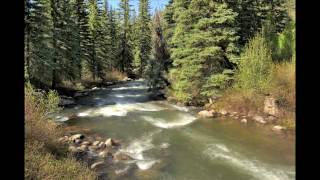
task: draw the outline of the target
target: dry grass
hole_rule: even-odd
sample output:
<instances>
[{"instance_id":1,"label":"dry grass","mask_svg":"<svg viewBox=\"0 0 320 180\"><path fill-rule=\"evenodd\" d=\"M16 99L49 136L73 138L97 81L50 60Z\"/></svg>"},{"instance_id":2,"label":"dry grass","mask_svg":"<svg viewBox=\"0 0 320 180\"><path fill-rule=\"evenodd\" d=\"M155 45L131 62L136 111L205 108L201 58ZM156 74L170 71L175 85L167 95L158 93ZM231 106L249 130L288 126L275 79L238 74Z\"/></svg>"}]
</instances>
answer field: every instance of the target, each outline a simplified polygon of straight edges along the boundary
<instances>
[{"instance_id":1,"label":"dry grass","mask_svg":"<svg viewBox=\"0 0 320 180\"><path fill-rule=\"evenodd\" d=\"M247 91L241 90L234 88L233 88L224 92L223 96L215 103L215 107L218 109L224 109L228 111L235 111L245 115L249 113L259 113L263 111L263 106L264 96L253 91Z\"/></svg>"},{"instance_id":2,"label":"dry grass","mask_svg":"<svg viewBox=\"0 0 320 180\"><path fill-rule=\"evenodd\" d=\"M25 179L51 179L49 180L58 179L96 179L94 172L89 170L89 169L73 159L67 152L67 147L57 142L57 140L62 134L62 129L60 129L52 122L47 119L46 114L56 108L57 108L57 104L55 94L48 95L48 96L36 95L32 88L27 86L25 90Z\"/></svg>"},{"instance_id":3,"label":"dry grass","mask_svg":"<svg viewBox=\"0 0 320 180\"><path fill-rule=\"evenodd\" d=\"M111 71L106 73L105 78L106 81L118 81L123 79L128 76L126 75L128 74L126 74L114 69L114 70Z\"/></svg>"},{"instance_id":4,"label":"dry grass","mask_svg":"<svg viewBox=\"0 0 320 180\"><path fill-rule=\"evenodd\" d=\"M295 113L296 105L295 98L296 100L295 81L295 62L285 62L287 63L275 64L273 65L271 73L271 80L265 92L270 94L277 100L279 108L279 123L288 128L291 129L295 128ZM263 113L264 101L265 96L253 90L248 89L230 88L223 95L219 100L215 103L213 108L219 109L223 108L229 111L235 111L239 112L243 114L254 113Z\"/></svg>"}]
</instances>

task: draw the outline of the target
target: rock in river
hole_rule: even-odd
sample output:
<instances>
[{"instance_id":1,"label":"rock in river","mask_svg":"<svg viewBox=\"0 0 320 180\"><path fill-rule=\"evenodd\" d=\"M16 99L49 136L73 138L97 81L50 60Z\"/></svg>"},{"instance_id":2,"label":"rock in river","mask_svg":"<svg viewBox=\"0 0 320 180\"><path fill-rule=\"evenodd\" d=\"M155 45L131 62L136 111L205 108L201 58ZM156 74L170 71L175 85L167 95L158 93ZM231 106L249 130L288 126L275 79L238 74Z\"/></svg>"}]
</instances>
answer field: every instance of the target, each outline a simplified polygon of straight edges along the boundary
<instances>
[{"instance_id":1,"label":"rock in river","mask_svg":"<svg viewBox=\"0 0 320 180\"><path fill-rule=\"evenodd\" d=\"M241 124L242 123L246 124L247 122L247 118L246 120L245 118L241 120Z\"/></svg>"},{"instance_id":2,"label":"rock in river","mask_svg":"<svg viewBox=\"0 0 320 180\"><path fill-rule=\"evenodd\" d=\"M83 139L86 137L84 135L80 134L74 134L76 135L72 135L69 139L69 140L74 142L75 140L79 139Z\"/></svg>"},{"instance_id":3,"label":"rock in river","mask_svg":"<svg viewBox=\"0 0 320 180\"><path fill-rule=\"evenodd\" d=\"M108 147L115 146L119 146L120 144L120 143L116 141L111 138L109 138L105 141L105 145Z\"/></svg>"},{"instance_id":4,"label":"rock in river","mask_svg":"<svg viewBox=\"0 0 320 180\"><path fill-rule=\"evenodd\" d=\"M132 158L128 155L122 152L118 152L114 154L114 160L118 161L121 160L132 160Z\"/></svg>"},{"instance_id":5,"label":"rock in river","mask_svg":"<svg viewBox=\"0 0 320 180\"><path fill-rule=\"evenodd\" d=\"M215 117L216 116L216 112L214 110L206 111L208 110L204 110L202 111L201 111L197 114L200 116L206 118Z\"/></svg>"},{"instance_id":6,"label":"rock in river","mask_svg":"<svg viewBox=\"0 0 320 180\"><path fill-rule=\"evenodd\" d=\"M263 124L267 123L266 122L262 116L255 115L253 118L253 120L254 120L259 123Z\"/></svg>"},{"instance_id":7,"label":"rock in river","mask_svg":"<svg viewBox=\"0 0 320 180\"><path fill-rule=\"evenodd\" d=\"M281 126L277 125L275 126L273 126L272 130L278 132L285 130L285 128Z\"/></svg>"}]
</instances>

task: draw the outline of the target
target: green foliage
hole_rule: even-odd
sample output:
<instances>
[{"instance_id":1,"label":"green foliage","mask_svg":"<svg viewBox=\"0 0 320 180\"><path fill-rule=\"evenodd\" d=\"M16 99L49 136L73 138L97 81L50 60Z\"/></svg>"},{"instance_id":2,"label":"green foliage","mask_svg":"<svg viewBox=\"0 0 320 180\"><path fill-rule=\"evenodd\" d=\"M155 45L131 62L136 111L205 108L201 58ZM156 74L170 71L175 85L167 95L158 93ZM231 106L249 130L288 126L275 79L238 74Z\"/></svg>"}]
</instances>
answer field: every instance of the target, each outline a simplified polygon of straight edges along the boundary
<instances>
[{"instance_id":1,"label":"green foliage","mask_svg":"<svg viewBox=\"0 0 320 180\"><path fill-rule=\"evenodd\" d=\"M200 93L203 95L209 97L220 95L221 93L229 87L231 87L232 84L234 80L234 71L229 69L225 69L222 73L218 74L214 74L210 76L204 86L204 90Z\"/></svg>"},{"instance_id":2,"label":"green foliage","mask_svg":"<svg viewBox=\"0 0 320 180\"><path fill-rule=\"evenodd\" d=\"M164 88L167 84L167 81L165 77L168 70L169 65L171 64L169 52L168 51L166 42L163 36L163 31L162 26L163 22L161 14L158 12L156 12L153 18L152 29L153 29L152 34L152 58L148 60L148 64L147 66L145 75L148 82L149 86L152 90L156 90L160 88Z\"/></svg>"},{"instance_id":3,"label":"green foliage","mask_svg":"<svg viewBox=\"0 0 320 180\"><path fill-rule=\"evenodd\" d=\"M275 60L280 61L286 60L290 60L295 54L296 50L295 49L295 24L296 23L292 22L290 23L289 23L282 33L279 34L277 40L277 48Z\"/></svg>"},{"instance_id":4,"label":"green foliage","mask_svg":"<svg viewBox=\"0 0 320 180\"><path fill-rule=\"evenodd\" d=\"M59 99L56 92L50 91L46 94L42 92L37 92L30 83L26 83L25 88L25 179L96 179L95 173L84 166L67 154L67 147L57 142L57 139L62 136L61 130L52 122L48 120L47 114L58 110L58 103Z\"/></svg>"},{"instance_id":5,"label":"green foliage","mask_svg":"<svg viewBox=\"0 0 320 180\"><path fill-rule=\"evenodd\" d=\"M200 93L207 90L209 86L207 82L213 82L217 83L216 79L220 77L216 75L221 74L225 69L232 69L237 63L236 57L238 50L236 45L238 38L236 34L235 19L238 14L234 12L224 3L205 0L198 1L194 0L190 1L174 1L173 6L175 10L174 19L177 23L175 29L172 39L172 47L173 68L170 73L170 79L173 84L172 87L173 95L182 101L191 101L190 103L206 98L200 95L208 95L212 93Z\"/></svg>"},{"instance_id":6,"label":"green foliage","mask_svg":"<svg viewBox=\"0 0 320 180\"><path fill-rule=\"evenodd\" d=\"M49 92L47 93L40 91L37 92L33 87L30 82L27 82L25 85L25 95L38 109L41 113L45 116L50 113L58 111L62 108L59 107L60 98L58 94L55 90L49 90Z\"/></svg>"},{"instance_id":7,"label":"green foliage","mask_svg":"<svg viewBox=\"0 0 320 180\"><path fill-rule=\"evenodd\" d=\"M132 63L134 59L132 43L132 39L131 34L132 31L129 20L130 20L130 8L129 1L127 0L121 0L120 3L120 7L121 11L120 13L121 17L122 27L120 34L120 38L118 60L118 67L120 71L129 73L132 69Z\"/></svg>"},{"instance_id":8,"label":"green foliage","mask_svg":"<svg viewBox=\"0 0 320 180\"><path fill-rule=\"evenodd\" d=\"M265 38L262 33L258 33L252 40L250 40L244 51L241 55L241 60L239 66L239 71L237 75L237 87L241 89L254 90L260 92L264 91L270 82L270 76L272 61L271 52L269 48L268 44Z\"/></svg>"},{"instance_id":9,"label":"green foliage","mask_svg":"<svg viewBox=\"0 0 320 180\"><path fill-rule=\"evenodd\" d=\"M149 5L149 1L147 0L140 0L139 9L139 13L137 25L138 30L138 34L137 45L138 53L137 55L140 62L139 68L139 72L140 76L143 75L145 67L150 58L151 48L151 37L150 22Z\"/></svg>"}]
</instances>

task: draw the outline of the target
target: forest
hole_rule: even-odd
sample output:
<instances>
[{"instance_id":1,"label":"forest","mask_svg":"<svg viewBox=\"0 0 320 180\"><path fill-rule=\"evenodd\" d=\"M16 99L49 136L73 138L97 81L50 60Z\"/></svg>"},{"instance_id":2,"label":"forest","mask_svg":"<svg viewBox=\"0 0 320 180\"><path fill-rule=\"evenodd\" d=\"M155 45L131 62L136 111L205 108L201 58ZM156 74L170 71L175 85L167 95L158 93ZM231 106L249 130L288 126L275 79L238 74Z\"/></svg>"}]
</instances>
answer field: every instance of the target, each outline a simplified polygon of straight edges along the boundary
<instances>
[{"instance_id":1,"label":"forest","mask_svg":"<svg viewBox=\"0 0 320 180\"><path fill-rule=\"evenodd\" d=\"M50 113L61 109L58 105L60 96L69 91L78 91L128 79L142 79L146 81L149 91L154 92L161 91L169 102L179 105L201 107L207 110L235 112L247 114L260 114L264 112L264 102L266 97L271 97L276 100L278 124L291 131L295 130L295 65L296 59L295 0L169 0L163 9L151 9L149 0L138 0L138 12L129 0L120 0L118 7L113 7L108 0L25 0L24 58L26 142L26 164L28 168L25 177L29 179L40 178L61 179L61 174L66 174L62 179L92 179L95 175L76 161L65 156L63 150L57 150L54 139L61 135L54 125L45 121ZM51 162L40 174L37 170L41 159ZM74 170L67 172L66 165ZM44 91L41 95L37 95L40 89ZM55 156L66 158L56 160Z\"/></svg>"}]
</instances>

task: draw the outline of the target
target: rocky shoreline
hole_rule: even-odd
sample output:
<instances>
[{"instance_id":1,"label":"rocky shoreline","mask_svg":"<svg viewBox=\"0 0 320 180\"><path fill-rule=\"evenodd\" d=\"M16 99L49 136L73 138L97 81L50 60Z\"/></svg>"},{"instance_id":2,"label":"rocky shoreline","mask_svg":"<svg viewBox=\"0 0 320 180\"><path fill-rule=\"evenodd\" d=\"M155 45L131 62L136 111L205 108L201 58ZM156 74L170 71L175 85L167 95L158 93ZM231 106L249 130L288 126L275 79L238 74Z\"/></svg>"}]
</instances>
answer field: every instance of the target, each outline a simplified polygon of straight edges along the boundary
<instances>
[{"instance_id":1,"label":"rocky shoreline","mask_svg":"<svg viewBox=\"0 0 320 180\"><path fill-rule=\"evenodd\" d=\"M136 168L133 164L127 162L135 159L120 151L121 144L119 140L116 140L112 138L108 138L105 140L98 136L86 136L83 134L77 133L79 134L75 134L68 136L64 136L58 139L59 142L64 144L68 146L68 150L71 154L75 158L97 173L99 179L108 179L107 177L111 175L105 169L121 164L130 164L130 166L126 166L122 169L118 169L114 170L112 176L116 176L118 177L123 176L128 174L131 169Z\"/></svg>"}]
</instances>

